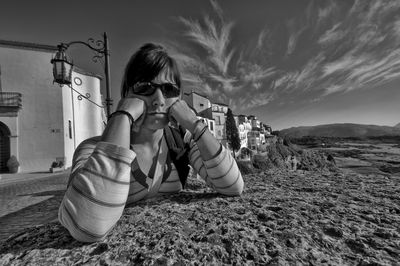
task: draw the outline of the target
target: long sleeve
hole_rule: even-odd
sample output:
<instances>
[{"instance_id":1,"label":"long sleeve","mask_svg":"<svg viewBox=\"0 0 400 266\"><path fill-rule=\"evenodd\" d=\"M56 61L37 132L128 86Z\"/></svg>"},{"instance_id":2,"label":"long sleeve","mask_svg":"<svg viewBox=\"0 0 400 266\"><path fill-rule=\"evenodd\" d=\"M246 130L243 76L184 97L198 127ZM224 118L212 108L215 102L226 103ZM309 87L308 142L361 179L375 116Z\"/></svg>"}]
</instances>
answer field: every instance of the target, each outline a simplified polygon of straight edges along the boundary
<instances>
[{"instance_id":1,"label":"long sleeve","mask_svg":"<svg viewBox=\"0 0 400 266\"><path fill-rule=\"evenodd\" d=\"M203 160L196 143L192 140L190 144L189 160L192 166L207 183L211 187L221 194L233 196L239 195L242 193L244 185L243 179L240 171L234 159L226 148L220 144L220 148L216 154L209 160Z\"/></svg>"},{"instance_id":2,"label":"long sleeve","mask_svg":"<svg viewBox=\"0 0 400 266\"><path fill-rule=\"evenodd\" d=\"M75 152L73 160L73 164L67 190L59 209L59 220L69 231L72 236L76 239L83 242L92 242L102 240L112 228L121 216L129 193L131 164L136 155L133 151L107 142L97 142L97 139L93 138L85 141L79 145Z\"/></svg>"}]
</instances>

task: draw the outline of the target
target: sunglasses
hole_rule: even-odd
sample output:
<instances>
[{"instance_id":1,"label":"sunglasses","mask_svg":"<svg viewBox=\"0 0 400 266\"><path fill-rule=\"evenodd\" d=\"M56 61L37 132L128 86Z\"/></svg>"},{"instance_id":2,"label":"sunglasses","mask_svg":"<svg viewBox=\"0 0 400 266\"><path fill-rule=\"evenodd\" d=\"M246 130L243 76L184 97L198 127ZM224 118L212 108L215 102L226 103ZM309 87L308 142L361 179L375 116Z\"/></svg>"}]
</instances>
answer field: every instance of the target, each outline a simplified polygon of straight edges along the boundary
<instances>
[{"instance_id":1,"label":"sunglasses","mask_svg":"<svg viewBox=\"0 0 400 266\"><path fill-rule=\"evenodd\" d=\"M153 94L154 94L157 89L160 89L163 94L165 98L171 98L180 96L180 89L176 85L171 83L167 83L159 84L151 82L138 82L140 83L136 83L133 87L133 92L136 94L144 96L149 96Z\"/></svg>"}]
</instances>

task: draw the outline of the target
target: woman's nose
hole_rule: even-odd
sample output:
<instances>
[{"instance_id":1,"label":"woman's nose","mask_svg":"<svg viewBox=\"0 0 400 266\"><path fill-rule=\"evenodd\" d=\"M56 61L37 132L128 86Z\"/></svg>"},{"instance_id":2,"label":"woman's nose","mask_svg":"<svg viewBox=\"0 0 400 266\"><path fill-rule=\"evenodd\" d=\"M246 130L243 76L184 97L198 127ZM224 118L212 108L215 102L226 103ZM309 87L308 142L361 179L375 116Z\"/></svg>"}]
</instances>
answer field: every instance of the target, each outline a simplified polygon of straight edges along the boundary
<instances>
[{"instance_id":1,"label":"woman's nose","mask_svg":"<svg viewBox=\"0 0 400 266\"><path fill-rule=\"evenodd\" d=\"M161 90L161 89L157 88L153 96L152 105L154 106L158 106L163 107L165 104L165 99L163 94Z\"/></svg>"}]
</instances>

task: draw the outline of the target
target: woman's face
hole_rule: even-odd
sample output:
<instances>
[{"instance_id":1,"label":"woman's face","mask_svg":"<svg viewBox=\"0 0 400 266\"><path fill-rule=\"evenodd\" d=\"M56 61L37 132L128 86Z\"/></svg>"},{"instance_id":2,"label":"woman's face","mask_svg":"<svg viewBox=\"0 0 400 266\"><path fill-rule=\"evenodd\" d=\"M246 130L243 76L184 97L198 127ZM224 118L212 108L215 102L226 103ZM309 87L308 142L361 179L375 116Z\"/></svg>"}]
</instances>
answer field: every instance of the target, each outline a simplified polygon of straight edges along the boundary
<instances>
[{"instance_id":1,"label":"woman's face","mask_svg":"<svg viewBox=\"0 0 400 266\"><path fill-rule=\"evenodd\" d=\"M146 96L141 95L133 93L132 92L132 96L141 99L145 102L147 108L146 109L145 119L143 122L142 127L152 130L156 130L164 128L169 122L168 113L170 106L178 100L180 96L169 98L165 97L160 88L157 88L153 94ZM168 71L163 71L155 78L150 82L152 83L159 84L170 83L174 84L175 83Z\"/></svg>"}]
</instances>

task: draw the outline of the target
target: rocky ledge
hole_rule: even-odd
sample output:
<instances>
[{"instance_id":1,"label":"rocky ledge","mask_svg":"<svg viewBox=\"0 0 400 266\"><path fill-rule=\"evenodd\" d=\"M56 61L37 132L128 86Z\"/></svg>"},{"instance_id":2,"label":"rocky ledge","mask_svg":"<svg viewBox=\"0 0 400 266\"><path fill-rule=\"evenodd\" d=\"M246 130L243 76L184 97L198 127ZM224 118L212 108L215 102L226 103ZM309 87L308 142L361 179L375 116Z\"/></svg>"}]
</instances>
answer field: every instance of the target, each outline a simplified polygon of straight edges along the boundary
<instances>
[{"instance_id":1,"label":"rocky ledge","mask_svg":"<svg viewBox=\"0 0 400 266\"><path fill-rule=\"evenodd\" d=\"M23 230L0 243L0 265L67 265L78 264L124 265L128 264L143 265L219 265L223 264L250 265L292 265L296 264L319 265L396 265L400 260L400 178L375 175L366 176L336 172L273 170L245 176L246 187L242 197L225 197L212 192L199 181L191 180L186 191L179 194L167 196L142 202L134 206L127 206L121 219L105 240L99 243L80 243L71 238L66 230L57 222L47 224Z\"/></svg>"}]
</instances>

